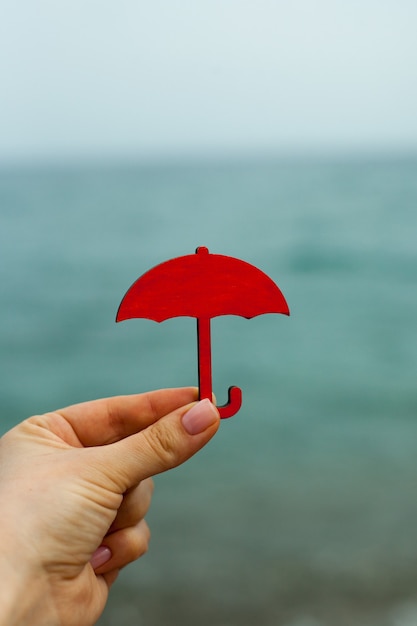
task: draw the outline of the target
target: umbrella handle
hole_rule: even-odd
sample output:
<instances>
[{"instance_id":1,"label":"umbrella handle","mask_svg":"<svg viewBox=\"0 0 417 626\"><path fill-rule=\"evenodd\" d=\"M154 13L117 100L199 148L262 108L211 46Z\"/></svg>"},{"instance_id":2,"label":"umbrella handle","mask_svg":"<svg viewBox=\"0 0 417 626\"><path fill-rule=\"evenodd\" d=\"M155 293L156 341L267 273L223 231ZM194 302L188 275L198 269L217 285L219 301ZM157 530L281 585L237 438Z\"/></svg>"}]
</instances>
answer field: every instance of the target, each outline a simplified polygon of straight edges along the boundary
<instances>
[{"instance_id":1,"label":"umbrella handle","mask_svg":"<svg viewBox=\"0 0 417 626\"><path fill-rule=\"evenodd\" d=\"M198 354L199 388L199 399L207 398L212 399L212 381L211 358L211 343L210 318L197 318ZM241 407L242 401L242 392L240 388L233 386L228 389L228 403L218 408L221 418L227 418L236 414Z\"/></svg>"},{"instance_id":2,"label":"umbrella handle","mask_svg":"<svg viewBox=\"0 0 417 626\"><path fill-rule=\"evenodd\" d=\"M238 412L241 407L242 403L242 392L240 388L235 386L231 386L233 387L229 387L228 394L228 403L222 406L217 407L221 418L228 418L234 415Z\"/></svg>"}]
</instances>

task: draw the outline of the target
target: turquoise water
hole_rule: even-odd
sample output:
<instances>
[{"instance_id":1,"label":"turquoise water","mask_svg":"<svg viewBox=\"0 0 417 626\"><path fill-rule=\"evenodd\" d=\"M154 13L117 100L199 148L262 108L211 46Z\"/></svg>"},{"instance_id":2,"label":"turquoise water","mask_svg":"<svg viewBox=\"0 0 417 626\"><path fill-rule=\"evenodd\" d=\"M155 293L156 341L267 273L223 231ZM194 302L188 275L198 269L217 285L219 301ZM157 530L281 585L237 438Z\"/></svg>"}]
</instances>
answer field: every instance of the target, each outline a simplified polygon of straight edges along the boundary
<instances>
[{"instance_id":1,"label":"turquoise water","mask_svg":"<svg viewBox=\"0 0 417 626\"><path fill-rule=\"evenodd\" d=\"M0 313L1 396L0 426L1 432L28 415L96 397L197 382L195 319L179 318L159 324L145 320L113 322L122 295L140 274L163 260L193 252L198 245L251 262L271 276L284 292L291 310L291 317L269 315L247 320L231 316L212 320L214 388L220 404L224 402L231 383L243 388L243 406L239 414L222 424L219 434L204 451L186 465L159 478L149 521L154 536L148 556L124 572L100 624L193 624L307 626L357 624L399 626L417 623L417 509L416 486L417 464L417 159L337 159L333 160L283 160L9 169L0 170L0 266L3 304Z\"/></svg>"}]
</instances>

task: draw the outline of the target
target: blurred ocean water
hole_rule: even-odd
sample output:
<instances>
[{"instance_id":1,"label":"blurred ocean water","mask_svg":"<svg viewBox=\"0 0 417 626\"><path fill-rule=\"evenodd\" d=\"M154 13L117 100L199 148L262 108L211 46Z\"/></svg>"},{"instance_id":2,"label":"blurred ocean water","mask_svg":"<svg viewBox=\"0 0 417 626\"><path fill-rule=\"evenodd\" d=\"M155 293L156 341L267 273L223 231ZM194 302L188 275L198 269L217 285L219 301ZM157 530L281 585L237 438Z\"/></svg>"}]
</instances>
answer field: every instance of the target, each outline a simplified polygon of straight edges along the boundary
<instances>
[{"instance_id":1,"label":"blurred ocean water","mask_svg":"<svg viewBox=\"0 0 417 626\"><path fill-rule=\"evenodd\" d=\"M212 320L214 389L221 404L230 384L243 388L243 406L240 413L226 422L208 448L181 468L156 479L157 487L149 520L154 535L149 555L123 573L100 625L166 624L322 626L353 624L399 626L417 623L417 389L417 159L403 159L273 160L6 169L0 170L0 242L2 305L0 310L1 432L30 414L101 396L197 383L195 319L179 318L159 324L141 319L114 324L117 307L127 288L147 269L172 257L192 253L199 244L213 252L239 257L259 267L277 282L289 302L291 317L269 315L247 320L231 316Z\"/></svg>"}]
</instances>

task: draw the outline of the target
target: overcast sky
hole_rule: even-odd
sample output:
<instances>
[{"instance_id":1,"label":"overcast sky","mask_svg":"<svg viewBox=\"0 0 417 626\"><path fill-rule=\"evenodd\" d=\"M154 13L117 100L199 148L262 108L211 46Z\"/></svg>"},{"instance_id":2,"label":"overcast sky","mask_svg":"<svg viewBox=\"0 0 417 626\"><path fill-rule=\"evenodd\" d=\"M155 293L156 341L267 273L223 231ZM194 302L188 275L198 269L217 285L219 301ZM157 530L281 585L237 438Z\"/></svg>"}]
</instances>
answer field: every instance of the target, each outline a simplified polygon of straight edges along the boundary
<instances>
[{"instance_id":1,"label":"overcast sky","mask_svg":"<svg viewBox=\"0 0 417 626\"><path fill-rule=\"evenodd\" d=\"M234 151L289 151L341 149L417 149L417 0L69 0L2 0L0 12L0 160L44 158L137 156Z\"/></svg>"}]
</instances>

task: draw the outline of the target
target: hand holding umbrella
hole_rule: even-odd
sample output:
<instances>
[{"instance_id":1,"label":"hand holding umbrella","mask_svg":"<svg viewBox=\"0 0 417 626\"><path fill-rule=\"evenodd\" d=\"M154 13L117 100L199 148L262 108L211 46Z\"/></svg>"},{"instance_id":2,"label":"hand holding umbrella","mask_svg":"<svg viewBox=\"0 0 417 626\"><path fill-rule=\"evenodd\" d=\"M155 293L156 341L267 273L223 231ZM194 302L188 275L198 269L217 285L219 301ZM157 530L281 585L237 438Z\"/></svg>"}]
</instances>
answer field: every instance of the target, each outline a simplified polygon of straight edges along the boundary
<instances>
[{"instance_id":1,"label":"hand holding umbrella","mask_svg":"<svg viewBox=\"0 0 417 626\"><path fill-rule=\"evenodd\" d=\"M289 309L283 294L275 283L264 273L256 267L236 258L210 253L206 247L198 247L196 254L183 256L169 260L148 271L131 286L120 303L116 318L117 322L133 318L145 318L160 322L173 317L188 316L197 318L199 377L200 399L207 398L212 399L212 386L210 321L213 317L230 314L251 318L261 314L278 313L289 315ZM218 409L222 418L231 417L240 409L242 398L241 390L237 387L230 387L228 403Z\"/></svg>"}]
</instances>

